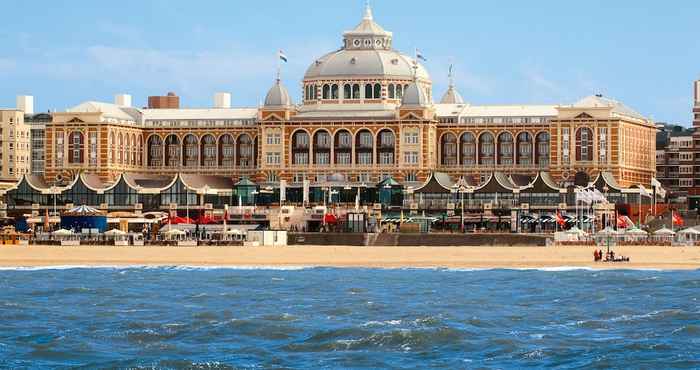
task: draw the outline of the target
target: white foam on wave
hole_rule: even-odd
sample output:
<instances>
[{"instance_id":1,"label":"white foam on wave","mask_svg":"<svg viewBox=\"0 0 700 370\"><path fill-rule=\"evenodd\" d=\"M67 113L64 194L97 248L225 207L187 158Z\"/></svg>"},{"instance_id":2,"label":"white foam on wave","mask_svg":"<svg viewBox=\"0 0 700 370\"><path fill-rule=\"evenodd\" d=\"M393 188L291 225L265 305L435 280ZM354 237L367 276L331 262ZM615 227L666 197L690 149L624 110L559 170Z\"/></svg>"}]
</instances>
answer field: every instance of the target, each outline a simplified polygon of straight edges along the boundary
<instances>
[{"instance_id":1,"label":"white foam on wave","mask_svg":"<svg viewBox=\"0 0 700 370\"><path fill-rule=\"evenodd\" d=\"M220 266L210 266L182 265L160 266L138 265L63 265L59 266L32 266L0 267L0 271L32 271L55 270L65 270L86 269L105 270L103 269L116 270L130 270L134 269L147 270L171 270L194 271L221 270L263 270L286 271L292 271L312 269L316 267L310 266Z\"/></svg>"},{"instance_id":2,"label":"white foam on wave","mask_svg":"<svg viewBox=\"0 0 700 370\"><path fill-rule=\"evenodd\" d=\"M54 270L91 269L103 269L119 270L142 269L195 271L220 270L228 270L293 271L320 269L393 271L425 271L448 272L477 272L500 271L531 271L554 272L591 271L602 272L623 272L627 271L660 272L687 271L700 271L700 270L683 270L648 268L632 268L612 269L581 266L538 267L510 268L458 268L436 267L406 267L394 268L388 267L384 268L374 267L363 268L351 267L338 267L306 266L302 265L296 266L260 265L209 266L187 265L75 265L57 265L55 266L18 266L6 267L0 266L0 271L31 271Z\"/></svg>"}]
</instances>

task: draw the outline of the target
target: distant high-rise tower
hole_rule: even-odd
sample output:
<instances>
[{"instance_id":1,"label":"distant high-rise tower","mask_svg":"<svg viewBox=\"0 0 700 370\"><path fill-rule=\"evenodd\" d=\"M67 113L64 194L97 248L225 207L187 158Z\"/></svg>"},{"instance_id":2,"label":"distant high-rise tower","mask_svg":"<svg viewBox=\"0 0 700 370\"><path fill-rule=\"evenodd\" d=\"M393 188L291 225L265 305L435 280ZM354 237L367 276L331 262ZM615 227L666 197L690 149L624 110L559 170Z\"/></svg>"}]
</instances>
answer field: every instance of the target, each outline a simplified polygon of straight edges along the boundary
<instances>
[{"instance_id":1,"label":"distant high-rise tower","mask_svg":"<svg viewBox=\"0 0 700 370\"><path fill-rule=\"evenodd\" d=\"M698 80L694 82L694 126L696 127L700 126L700 80Z\"/></svg>"}]
</instances>

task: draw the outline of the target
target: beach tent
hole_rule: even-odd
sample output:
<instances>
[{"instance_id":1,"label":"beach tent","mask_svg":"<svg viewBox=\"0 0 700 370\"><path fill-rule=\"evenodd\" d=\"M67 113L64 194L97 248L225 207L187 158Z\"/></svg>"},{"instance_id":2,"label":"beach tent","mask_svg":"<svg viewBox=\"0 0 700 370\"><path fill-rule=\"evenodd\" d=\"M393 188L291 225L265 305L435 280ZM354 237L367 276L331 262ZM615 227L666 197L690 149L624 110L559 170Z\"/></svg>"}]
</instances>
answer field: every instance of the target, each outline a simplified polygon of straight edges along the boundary
<instances>
[{"instance_id":1,"label":"beach tent","mask_svg":"<svg viewBox=\"0 0 700 370\"><path fill-rule=\"evenodd\" d=\"M125 246L129 244L128 239L128 233L125 232L118 229L113 229L104 233L104 236L109 238L113 240L114 241L114 245L119 246Z\"/></svg>"},{"instance_id":2,"label":"beach tent","mask_svg":"<svg viewBox=\"0 0 700 370\"><path fill-rule=\"evenodd\" d=\"M53 232L52 234L55 236L72 236L75 234L70 230L64 229L60 229L58 230Z\"/></svg>"},{"instance_id":3,"label":"beach tent","mask_svg":"<svg viewBox=\"0 0 700 370\"><path fill-rule=\"evenodd\" d=\"M688 228L678 232L677 234L679 238L679 241L686 242L694 243L698 241L699 238L700 240L700 231L699 231L694 228Z\"/></svg>"},{"instance_id":4,"label":"beach tent","mask_svg":"<svg viewBox=\"0 0 700 370\"><path fill-rule=\"evenodd\" d=\"M73 246L80 245L80 237L74 233L70 230L64 229L60 229L52 233L56 240L60 241L62 246Z\"/></svg>"},{"instance_id":5,"label":"beach tent","mask_svg":"<svg viewBox=\"0 0 700 370\"><path fill-rule=\"evenodd\" d=\"M633 227L628 229L624 232L624 236L626 240L631 241L637 241L648 238L648 234L647 232L636 227Z\"/></svg>"},{"instance_id":6,"label":"beach tent","mask_svg":"<svg viewBox=\"0 0 700 370\"><path fill-rule=\"evenodd\" d=\"M674 237L676 234L675 232L667 228L663 228L658 230L653 233L654 240L660 241L671 242L672 242Z\"/></svg>"},{"instance_id":7,"label":"beach tent","mask_svg":"<svg viewBox=\"0 0 700 370\"><path fill-rule=\"evenodd\" d=\"M126 236L127 234L127 233L118 229L113 229L104 233L104 236L113 237L122 236Z\"/></svg>"},{"instance_id":8,"label":"beach tent","mask_svg":"<svg viewBox=\"0 0 700 370\"><path fill-rule=\"evenodd\" d=\"M595 233L594 238L596 242L600 245L602 244L607 245L613 244L614 245L617 240L622 236L621 232L613 229L613 228L609 226Z\"/></svg>"},{"instance_id":9,"label":"beach tent","mask_svg":"<svg viewBox=\"0 0 700 370\"><path fill-rule=\"evenodd\" d=\"M168 240L179 240L183 239L184 236L186 236L186 232L181 230L175 229L170 229L162 233Z\"/></svg>"}]
</instances>

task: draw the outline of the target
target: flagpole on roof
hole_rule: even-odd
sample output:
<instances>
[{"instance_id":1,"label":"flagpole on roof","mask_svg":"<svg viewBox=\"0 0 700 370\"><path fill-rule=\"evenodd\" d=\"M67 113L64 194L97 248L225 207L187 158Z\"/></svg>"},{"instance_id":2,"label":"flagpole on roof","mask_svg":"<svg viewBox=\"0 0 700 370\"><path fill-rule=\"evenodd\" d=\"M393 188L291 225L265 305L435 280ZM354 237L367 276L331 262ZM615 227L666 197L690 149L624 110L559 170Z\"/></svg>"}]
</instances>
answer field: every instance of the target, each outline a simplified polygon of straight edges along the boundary
<instances>
[{"instance_id":1,"label":"flagpole on roof","mask_svg":"<svg viewBox=\"0 0 700 370\"><path fill-rule=\"evenodd\" d=\"M281 81L281 61L282 55L280 51L278 51L276 60L277 66L276 77L276 81L279 82Z\"/></svg>"}]
</instances>

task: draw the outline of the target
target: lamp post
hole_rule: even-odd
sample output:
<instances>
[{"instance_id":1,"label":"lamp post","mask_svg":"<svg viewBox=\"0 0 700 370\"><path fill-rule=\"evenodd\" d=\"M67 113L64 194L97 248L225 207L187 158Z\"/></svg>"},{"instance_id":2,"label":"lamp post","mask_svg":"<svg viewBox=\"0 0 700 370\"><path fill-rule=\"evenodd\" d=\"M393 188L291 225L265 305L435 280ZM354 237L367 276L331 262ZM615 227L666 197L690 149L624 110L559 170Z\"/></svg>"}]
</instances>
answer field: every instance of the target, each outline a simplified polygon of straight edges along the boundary
<instances>
[{"instance_id":1,"label":"lamp post","mask_svg":"<svg viewBox=\"0 0 700 370\"><path fill-rule=\"evenodd\" d=\"M54 216L56 215L57 211L57 198L56 200L57 187L54 181L54 183L51 188L51 190L53 197L53 212ZM51 221L49 216L49 220L47 220L52 231L54 230L54 228L52 224L51 226Z\"/></svg>"},{"instance_id":2,"label":"lamp post","mask_svg":"<svg viewBox=\"0 0 700 370\"><path fill-rule=\"evenodd\" d=\"M255 213L256 209L257 196L259 193L259 191L255 190L251 192L251 195L253 195L254 204L253 207L253 213Z\"/></svg>"},{"instance_id":3,"label":"lamp post","mask_svg":"<svg viewBox=\"0 0 700 370\"><path fill-rule=\"evenodd\" d=\"M461 211L460 220L460 229L463 234L465 232L464 223L464 193L468 192L469 188L464 178L465 177L460 177L457 183L453 184L453 191L460 194L460 205Z\"/></svg>"}]
</instances>

